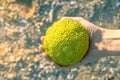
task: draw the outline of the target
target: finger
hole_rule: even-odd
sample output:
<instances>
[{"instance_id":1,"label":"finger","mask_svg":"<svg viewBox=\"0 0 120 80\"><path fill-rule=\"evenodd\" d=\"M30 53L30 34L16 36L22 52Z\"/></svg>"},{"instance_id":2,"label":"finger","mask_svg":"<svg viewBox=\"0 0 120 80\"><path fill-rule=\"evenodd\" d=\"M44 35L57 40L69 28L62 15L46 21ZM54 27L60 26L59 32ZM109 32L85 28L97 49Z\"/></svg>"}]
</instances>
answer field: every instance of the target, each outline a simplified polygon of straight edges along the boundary
<instances>
[{"instance_id":1,"label":"finger","mask_svg":"<svg viewBox=\"0 0 120 80\"><path fill-rule=\"evenodd\" d=\"M44 41L45 36L42 36L40 40L41 40L42 44Z\"/></svg>"},{"instance_id":2,"label":"finger","mask_svg":"<svg viewBox=\"0 0 120 80\"><path fill-rule=\"evenodd\" d=\"M42 44L41 46L40 44L39 49L44 52L44 48Z\"/></svg>"},{"instance_id":3,"label":"finger","mask_svg":"<svg viewBox=\"0 0 120 80\"><path fill-rule=\"evenodd\" d=\"M78 66L80 65L76 64L68 66L63 66L58 64L54 62L52 62L52 66L54 66L59 69L64 70L71 69L76 67L80 67Z\"/></svg>"},{"instance_id":4,"label":"finger","mask_svg":"<svg viewBox=\"0 0 120 80\"><path fill-rule=\"evenodd\" d=\"M81 64L81 62L78 62L74 64L69 66L65 66L62 68L66 69L70 69L79 67Z\"/></svg>"},{"instance_id":5,"label":"finger","mask_svg":"<svg viewBox=\"0 0 120 80\"><path fill-rule=\"evenodd\" d=\"M63 67L63 66L56 63L56 62L53 61L51 62L52 66L53 66L58 69L64 70L68 68L67 67Z\"/></svg>"},{"instance_id":6,"label":"finger","mask_svg":"<svg viewBox=\"0 0 120 80\"><path fill-rule=\"evenodd\" d=\"M47 61L52 62L52 59L46 54L48 53L43 52L42 54L42 58L43 56Z\"/></svg>"},{"instance_id":7,"label":"finger","mask_svg":"<svg viewBox=\"0 0 120 80\"><path fill-rule=\"evenodd\" d=\"M60 69L62 67L53 61L51 62L52 66L56 66L55 67Z\"/></svg>"},{"instance_id":8,"label":"finger","mask_svg":"<svg viewBox=\"0 0 120 80\"><path fill-rule=\"evenodd\" d=\"M42 55L44 57L48 57L47 53L43 52Z\"/></svg>"}]
</instances>

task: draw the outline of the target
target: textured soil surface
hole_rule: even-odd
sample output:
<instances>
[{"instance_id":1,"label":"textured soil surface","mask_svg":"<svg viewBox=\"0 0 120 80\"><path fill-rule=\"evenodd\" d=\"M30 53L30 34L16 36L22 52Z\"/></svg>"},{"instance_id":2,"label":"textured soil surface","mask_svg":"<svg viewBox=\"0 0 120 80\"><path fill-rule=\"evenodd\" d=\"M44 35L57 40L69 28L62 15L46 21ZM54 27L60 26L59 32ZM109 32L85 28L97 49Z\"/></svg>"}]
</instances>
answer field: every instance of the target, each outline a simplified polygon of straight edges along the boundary
<instances>
[{"instance_id":1,"label":"textured soil surface","mask_svg":"<svg viewBox=\"0 0 120 80\"><path fill-rule=\"evenodd\" d=\"M112 29L119 29L120 27L120 0L68 0L0 0L0 80L120 80L120 57L106 57L99 60L93 63L85 65L82 65L78 67L68 70L62 70L54 67L47 61L42 57L41 56L42 52L38 48L41 43L40 38L40 37L44 35L46 30L54 21L58 20L64 16L81 17L82 17L95 24L102 27Z\"/></svg>"}]
</instances>

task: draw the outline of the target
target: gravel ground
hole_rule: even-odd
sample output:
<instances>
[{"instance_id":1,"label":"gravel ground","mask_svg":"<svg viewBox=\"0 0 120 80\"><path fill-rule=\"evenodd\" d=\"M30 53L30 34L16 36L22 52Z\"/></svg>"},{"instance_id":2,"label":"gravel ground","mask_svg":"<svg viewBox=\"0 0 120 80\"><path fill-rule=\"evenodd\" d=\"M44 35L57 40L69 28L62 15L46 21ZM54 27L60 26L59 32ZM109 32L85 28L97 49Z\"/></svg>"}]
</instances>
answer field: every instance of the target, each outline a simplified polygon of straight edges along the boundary
<instances>
[{"instance_id":1,"label":"gravel ground","mask_svg":"<svg viewBox=\"0 0 120 80\"><path fill-rule=\"evenodd\" d=\"M39 51L38 46L41 44L40 37L44 35L46 30L54 21L58 20L64 16L72 16L74 17L79 16L84 18L97 25L105 28L114 29L119 29L120 27L120 0L67 0L0 0L0 80L120 80L120 56L116 57L106 57L99 60L93 63L85 65L82 65L78 67L68 70L61 70L54 67L48 62L43 58L41 56L41 51Z\"/></svg>"}]
</instances>

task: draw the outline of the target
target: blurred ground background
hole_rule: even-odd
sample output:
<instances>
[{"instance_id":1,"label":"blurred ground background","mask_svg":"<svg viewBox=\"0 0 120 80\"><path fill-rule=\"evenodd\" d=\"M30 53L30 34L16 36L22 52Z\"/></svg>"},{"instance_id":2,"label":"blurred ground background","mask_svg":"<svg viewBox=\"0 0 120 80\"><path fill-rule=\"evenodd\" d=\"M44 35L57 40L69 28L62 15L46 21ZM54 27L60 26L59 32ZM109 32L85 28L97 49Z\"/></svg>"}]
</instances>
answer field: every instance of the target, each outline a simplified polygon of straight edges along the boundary
<instances>
[{"instance_id":1,"label":"blurred ground background","mask_svg":"<svg viewBox=\"0 0 120 80\"><path fill-rule=\"evenodd\" d=\"M41 51L39 51L38 46L41 44L40 37L45 34L46 29L55 21L58 20L64 16L82 17L97 25L105 28L114 29L119 29L120 27L120 0L0 0L0 80L120 80L120 57L109 57L103 58L94 63L74 68L70 70L61 70L51 66L49 62L45 61L41 56Z\"/></svg>"}]
</instances>

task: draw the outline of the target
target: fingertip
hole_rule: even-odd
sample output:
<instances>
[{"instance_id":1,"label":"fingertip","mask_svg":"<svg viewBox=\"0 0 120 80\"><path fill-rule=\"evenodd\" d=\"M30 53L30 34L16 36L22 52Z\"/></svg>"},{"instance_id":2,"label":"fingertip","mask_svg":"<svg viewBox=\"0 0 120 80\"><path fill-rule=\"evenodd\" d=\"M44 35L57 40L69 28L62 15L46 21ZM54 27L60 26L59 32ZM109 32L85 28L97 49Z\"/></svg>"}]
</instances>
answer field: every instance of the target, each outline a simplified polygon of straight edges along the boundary
<instances>
[{"instance_id":1,"label":"fingertip","mask_svg":"<svg viewBox=\"0 0 120 80\"><path fill-rule=\"evenodd\" d=\"M40 39L42 42L43 44L45 36L42 36Z\"/></svg>"},{"instance_id":2,"label":"fingertip","mask_svg":"<svg viewBox=\"0 0 120 80\"><path fill-rule=\"evenodd\" d=\"M57 68L61 69L61 66L53 61L51 63L52 67L53 65L56 69Z\"/></svg>"},{"instance_id":3,"label":"fingertip","mask_svg":"<svg viewBox=\"0 0 120 80\"><path fill-rule=\"evenodd\" d=\"M44 49L43 45L40 45L39 48L41 51L44 51Z\"/></svg>"},{"instance_id":4,"label":"fingertip","mask_svg":"<svg viewBox=\"0 0 120 80\"><path fill-rule=\"evenodd\" d=\"M43 52L42 55L44 57L48 57L47 53Z\"/></svg>"},{"instance_id":5,"label":"fingertip","mask_svg":"<svg viewBox=\"0 0 120 80\"><path fill-rule=\"evenodd\" d=\"M52 65L56 65L56 64L53 60L51 63Z\"/></svg>"},{"instance_id":6,"label":"fingertip","mask_svg":"<svg viewBox=\"0 0 120 80\"><path fill-rule=\"evenodd\" d=\"M52 59L46 54L48 53L42 53L42 57L44 57L44 59L50 62L52 62Z\"/></svg>"}]
</instances>

